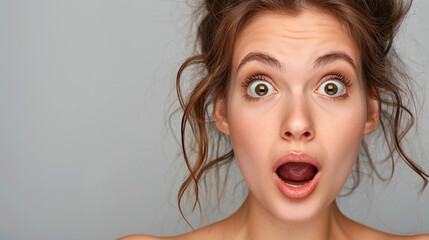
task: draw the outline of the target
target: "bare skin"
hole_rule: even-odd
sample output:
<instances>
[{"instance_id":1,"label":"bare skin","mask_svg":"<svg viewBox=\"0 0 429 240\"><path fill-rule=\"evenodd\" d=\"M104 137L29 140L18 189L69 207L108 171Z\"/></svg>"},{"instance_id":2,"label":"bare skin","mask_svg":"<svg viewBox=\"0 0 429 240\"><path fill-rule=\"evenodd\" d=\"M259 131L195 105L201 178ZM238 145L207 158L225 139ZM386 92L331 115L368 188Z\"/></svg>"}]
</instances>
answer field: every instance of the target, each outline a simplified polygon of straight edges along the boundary
<instances>
[{"instance_id":1,"label":"bare skin","mask_svg":"<svg viewBox=\"0 0 429 240\"><path fill-rule=\"evenodd\" d=\"M308 239L331 240L349 239L350 240L392 240L397 239L420 240L425 240L429 239L429 234L416 235L412 236L400 236L390 234L373 229L352 220L343 215L338 208L335 201L327 212L313 221L316 226L318 221L324 222L324 224L318 226L318 231L312 228L314 226L310 223L285 226L284 230L285 235L278 238L268 237L265 227L272 228L270 221L263 225L251 219L258 219L257 215L260 214L252 205L256 204L250 195L243 204L232 216L221 221L182 235L170 237L161 237L139 234L127 236L117 240L160 240L164 239L177 240L198 240L202 239L213 240L223 239L224 240L246 240L269 239L280 239L284 240L293 239ZM329 218L330 220L323 220L323 218Z\"/></svg>"},{"instance_id":2,"label":"bare skin","mask_svg":"<svg viewBox=\"0 0 429 240\"><path fill-rule=\"evenodd\" d=\"M228 218L197 230L182 235L171 237L159 237L144 235L134 235L121 238L119 240L185 239L262 240L316 239L320 240L351 239L429 239L429 235L397 236L379 231L355 222L342 214L337 205L335 199L349 175L356 158L363 135L375 130L378 122L378 102L366 98L361 77L359 62L359 51L351 37L344 32L341 24L327 15L309 10L298 16L290 16L279 14L262 14L254 19L242 31L235 45L231 82L227 99L217 100L215 107L215 119L217 128L224 133L230 135L237 163L250 190L248 196L240 208ZM315 156L320 165L320 180L314 191L307 196L300 199L292 199L280 192L273 180L273 164L282 156L290 150L299 150ZM244 85L243 81L256 74L258 81L269 89L267 95L261 98L251 93L251 86ZM332 101L333 96L327 94L320 85L329 82L340 88L344 96ZM333 52L340 52L342 57L317 65L314 60ZM337 74L346 75L352 84L344 85L336 78ZM256 57L243 62L253 52L263 53L265 59L269 56L269 61Z\"/></svg>"}]
</instances>

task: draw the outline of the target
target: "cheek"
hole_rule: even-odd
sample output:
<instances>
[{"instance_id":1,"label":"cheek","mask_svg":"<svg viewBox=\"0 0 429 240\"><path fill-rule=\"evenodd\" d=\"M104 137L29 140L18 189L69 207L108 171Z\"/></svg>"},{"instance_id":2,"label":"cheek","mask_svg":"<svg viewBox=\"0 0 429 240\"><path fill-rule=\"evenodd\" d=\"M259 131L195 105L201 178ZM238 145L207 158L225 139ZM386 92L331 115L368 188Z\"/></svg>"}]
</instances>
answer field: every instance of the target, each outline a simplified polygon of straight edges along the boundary
<instances>
[{"instance_id":1,"label":"cheek","mask_svg":"<svg viewBox=\"0 0 429 240\"><path fill-rule=\"evenodd\" d=\"M276 139L275 136L276 130L278 125L272 111L269 111L270 107L269 104L249 103L243 100L233 98L232 101L229 101L228 120L231 142L234 150L234 154L243 176L248 183L255 179L254 176L262 174L268 174L271 170L272 164L270 163L272 148L275 144ZM260 177L258 181L262 180Z\"/></svg>"},{"instance_id":2,"label":"cheek","mask_svg":"<svg viewBox=\"0 0 429 240\"><path fill-rule=\"evenodd\" d=\"M272 114L272 104L265 102L247 102L240 93L238 89L235 89L228 100L228 109L227 111L230 134L231 139L236 155L242 151L248 150L245 153L250 150L258 154L260 149L264 148L270 141L273 131L275 127L273 123L274 117L269 115ZM263 142L268 143L266 144L260 144Z\"/></svg>"},{"instance_id":3,"label":"cheek","mask_svg":"<svg viewBox=\"0 0 429 240\"><path fill-rule=\"evenodd\" d=\"M361 100L361 104L356 104L351 108L344 111L329 120L331 122L320 133L324 135L322 138L326 140L321 143L325 146L325 150L327 157L326 163L327 167L326 170L332 172L333 180L339 182L345 182L356 160L360 148L366 121L366 106Z\"/></svg>"},{"instance_id":4,"label":"cheek","mask_svg":"<svg viewBox=\"0 0 429 240\"><path fill-rule=\"evenodd\" d=\"M230 135L235 154L238 157L237 160L241 160L242 156L244 156L248 159L245 161L252 161L252 159L258 159L259 157L263 157L264 153L266 153L268 145L272 135L270 130L271 124L264 123L263 118L258 114L253 111L246 111L246 108L233 108L241 110L236 110L230 113L229 116ZM250 159L250 155L255 156Z\"/></svg>"}]
</instances>

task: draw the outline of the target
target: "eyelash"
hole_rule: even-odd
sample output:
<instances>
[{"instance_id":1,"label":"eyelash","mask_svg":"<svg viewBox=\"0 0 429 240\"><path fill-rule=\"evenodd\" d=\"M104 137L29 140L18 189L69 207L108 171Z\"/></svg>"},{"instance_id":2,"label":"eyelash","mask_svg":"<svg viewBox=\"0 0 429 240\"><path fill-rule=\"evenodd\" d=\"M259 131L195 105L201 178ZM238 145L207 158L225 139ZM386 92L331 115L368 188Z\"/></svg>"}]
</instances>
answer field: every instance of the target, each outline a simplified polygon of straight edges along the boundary
<instances>
[{"instance_id":1,"label":"eyelash","mask_svg":"<svg viewBox=\"0 0 429 240\"><path fill-rule=\"evenodd\" d=\"M243 81L241 85L246 91L246 93L244 93L244 99L247 101L251 102L255 102L264 99L262 98L257 98L249 96L247 92L247 88L254 82L257 81L261 81L270 82L268 81L267 81L265 76L261 74L257 74L247 78Z\"/></svg>"},{"instance_id":2,"label":"eyelash","mask_svg":"<svg viewBox=\"0 0 429 240\"><path fill-rule=\"evenodd\" d=\"M241 85L242 85L243 88L247 88L252 82L257 81L268 81L265 78L265 76L261 74L256 74L258 75L254 75L247 78L243 81Z\"/></svg>"},{"instance_id":3,"label":"eyelash","mask_svg":"<svg viewBox=\"0 0 429 240\"><path fill-rule=\"evenodd\" d=\"M335 97L331 97L328 99L335 101L340 100L344 100L348 98L349 98L349 94L347 92L353 85L349 78L341 74L336 73L334 74L328 74L329 78L325 81L322 82L319 86L324 83L331 80L337 80L339 81L345 86L346 92L345 94ZM262 98L256 98L252 97L247 94L247 89L250 85L252 83L255 81L263 81L270 82L268 81L267 81L265 76L261 74L257 74L249 77L244 80L241 85L245 90L246 88L246 92L244 95L245 100L248 101L253 102L258 101L264 99Z\"/></svg>"},{"instance_id":4,"label":"eyelash","mask_svg":"<svg viewBox=\"0 0 429 240\"><path fill-rule=\"evenodd\" d=\"M322 82L319 86L324 83L331 80L337 80L341 82L345 87L346 92L345 93L345 94L335 97L331 97L328 99L335 101L340 100L344 100L348 98L349 98L349 94L347 92L353 85L349 78L341 74L335 73L337 74L328 74L329 78L325 81Z\"/></svg>"}]
</instances>

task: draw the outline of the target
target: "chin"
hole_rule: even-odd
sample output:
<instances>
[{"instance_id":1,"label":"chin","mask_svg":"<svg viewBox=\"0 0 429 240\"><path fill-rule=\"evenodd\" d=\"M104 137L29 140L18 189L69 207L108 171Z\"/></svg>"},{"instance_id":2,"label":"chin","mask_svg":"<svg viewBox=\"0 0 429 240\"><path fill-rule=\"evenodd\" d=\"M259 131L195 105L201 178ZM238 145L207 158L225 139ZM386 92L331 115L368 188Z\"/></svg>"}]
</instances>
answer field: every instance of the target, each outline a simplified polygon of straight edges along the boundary
<instances>
[{"instance_id":1,"label":"chin","mask_svg":"<svg viewBox=\"0 0 429 240\"><path fill-rule=\"evenodd\" d=\"M275 204L276 208L272 209L272 213L280 220L284 222L293 223L300 223L309 222L316 219L321 216L332 203L334 201L325 201L322 199L317 199L316 195L312 196L307 197L309 198L299 200L285 199L281 199Z\"/></svg>"},{"instance_id":2,"label":"chin","mask_svg":"<svg viewBox=\"0 0 429 240\"><path fill-rule=\"evenodd\" d=\"M336 194L332 189L328 190L321 184L307 197L299 199L293 199L286 197L273 183L270 187L266 187L262 192L257 192L258 196L253 195L252 197L257 199L257 201L267 212L281 223L294 224L307 223L315 220L328 212L335 200Z\"/></svg>"}]
</instances>

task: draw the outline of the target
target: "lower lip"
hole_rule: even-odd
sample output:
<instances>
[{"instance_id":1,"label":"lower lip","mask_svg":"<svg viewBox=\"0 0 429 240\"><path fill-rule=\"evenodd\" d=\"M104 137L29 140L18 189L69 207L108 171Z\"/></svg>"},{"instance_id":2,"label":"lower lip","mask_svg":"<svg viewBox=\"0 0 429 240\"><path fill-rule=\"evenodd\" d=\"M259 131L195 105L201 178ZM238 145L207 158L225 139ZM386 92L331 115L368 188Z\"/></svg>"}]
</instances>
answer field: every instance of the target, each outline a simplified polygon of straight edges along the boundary
<instances>
[{"instance_id":1,"label":"lower lip","mask_svg":"<svg viewBox=\"0 0 429 240\"><path fill-rule=\"evenodd\" d=\"M313 192L316 187L320 177L320 172L317 172L313 179L311 180L306 184L302 186L296 187L290 186L283 182L275 172L274 174L275 182L278 188L282 194L291 199L303 199L307 197Z\"/></svg>"}]
</instances>

